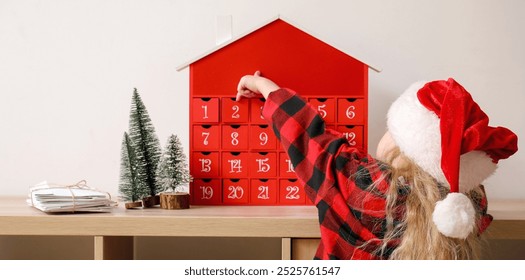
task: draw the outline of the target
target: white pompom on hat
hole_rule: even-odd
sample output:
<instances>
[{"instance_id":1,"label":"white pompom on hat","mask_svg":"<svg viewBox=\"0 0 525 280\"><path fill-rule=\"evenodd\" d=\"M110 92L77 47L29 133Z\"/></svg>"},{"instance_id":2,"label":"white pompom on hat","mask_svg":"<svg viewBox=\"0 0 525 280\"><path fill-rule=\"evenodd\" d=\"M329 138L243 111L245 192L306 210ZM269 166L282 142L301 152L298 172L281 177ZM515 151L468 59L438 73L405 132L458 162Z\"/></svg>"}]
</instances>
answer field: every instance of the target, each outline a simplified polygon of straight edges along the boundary
<instances>
[{"instance_id":1,"label":"white pompom on hat","mask_svg":"<svg viewBox=\"0 0 525 280\"><path fill-rule=\"evenodd\" d=\"M507 158L517 151L517 136L505 127L488 127L488 117L473 100L470 94L458 83L453 78L446 80L414 83L393 103L388 112L387 127L397 145L403 153L433 177L439 183L450 188L450 192L445 199L437 203L433 215L433 220L440 232L448 237L464 239L472 232L476 224L475 211L470 199L463 194L478 186L496 170L498 160Z\"/></svg>"}]
</instances>

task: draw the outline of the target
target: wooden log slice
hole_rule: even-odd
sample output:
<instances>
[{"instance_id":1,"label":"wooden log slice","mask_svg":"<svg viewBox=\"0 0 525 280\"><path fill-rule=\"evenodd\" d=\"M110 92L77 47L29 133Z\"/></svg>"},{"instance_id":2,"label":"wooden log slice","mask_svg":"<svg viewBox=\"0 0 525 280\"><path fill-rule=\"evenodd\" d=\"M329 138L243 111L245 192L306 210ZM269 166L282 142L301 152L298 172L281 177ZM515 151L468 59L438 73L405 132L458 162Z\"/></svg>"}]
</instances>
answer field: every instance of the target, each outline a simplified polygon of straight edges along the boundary
<instances>
[{"instance_id":1,"label":"wooden log slice","mask_svg":"<svg viewBox=\"0 0 525 280\"><path fill-rule=\"evenodd\" d=\"M156 204L155 200L155 196L147 196L142 199L142 203L144 208L151 208L155 206Z\"/></svg>"},{"instance_id":2,"label":"wooden log slice","mask_svg":"<svg viewBox=\"0 0 525 280\"><path fill-rule=\"evenodd\" d=\"M160 193L160 202L161 208L166 209L186 209L190 208L190 194L185 192L168 192L164 193Z\"/></svg>"},{"instance_id":3,"label":"wooden log slice","mask_svg":"<svg viewBox=\"0 0 525 280\"><path fill-rule=\"evenodd\" d=\"M130 209L142 207L142 201L137 201L133 202L129 202L125 203L125 207L126 209Z\"/></svg>"}]
</instances>

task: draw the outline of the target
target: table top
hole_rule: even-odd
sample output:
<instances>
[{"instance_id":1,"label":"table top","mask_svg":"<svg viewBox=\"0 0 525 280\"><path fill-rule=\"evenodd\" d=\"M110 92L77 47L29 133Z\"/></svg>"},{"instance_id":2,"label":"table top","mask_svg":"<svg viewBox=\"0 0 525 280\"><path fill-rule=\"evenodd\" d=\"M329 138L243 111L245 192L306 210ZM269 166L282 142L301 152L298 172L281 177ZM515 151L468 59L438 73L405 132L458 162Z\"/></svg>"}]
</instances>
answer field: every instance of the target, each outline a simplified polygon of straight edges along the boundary
<instances>
[{"instance_id":1,"label":"table top","mask_svg":"<svg viewBox=\"0 0 525 280\"><path fill-rule=\"evenodd\" d=\"M0 197L0 235L70 235L93 236L205 236L228 237L275 237L320 238L316 207L312 206L192 206L188 209L180 210L168 210L159 208L139 209L125 209L122 203L109 213L47 214L27 205L24 197ZM519 226L521 235L521 227L525 232L525 200L506 200L504 201L489 201L489 213L495 217L495 224L504 225L511 224L514 228Z\"/></svg>"}]
</instances>

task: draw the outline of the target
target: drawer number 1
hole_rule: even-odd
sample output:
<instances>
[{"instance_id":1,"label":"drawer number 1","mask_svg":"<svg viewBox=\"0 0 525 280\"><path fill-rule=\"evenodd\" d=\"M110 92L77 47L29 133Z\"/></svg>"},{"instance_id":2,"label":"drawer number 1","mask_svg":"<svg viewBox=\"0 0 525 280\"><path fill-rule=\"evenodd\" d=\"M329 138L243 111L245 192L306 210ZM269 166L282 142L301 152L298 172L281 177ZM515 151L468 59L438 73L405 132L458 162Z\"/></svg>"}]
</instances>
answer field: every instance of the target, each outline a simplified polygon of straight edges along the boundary
<instances>
[{"instance_id":1,"label":"drawer number 1","mask_svg":"<svg viewBox=\"0 0 525 280\"><path fill-rule=\"evenodd\" d=\"M204 110L204 114L203 119L208 119L208 110L207 105L203 105L200 107Z\"/></svg>"}]
</instances>

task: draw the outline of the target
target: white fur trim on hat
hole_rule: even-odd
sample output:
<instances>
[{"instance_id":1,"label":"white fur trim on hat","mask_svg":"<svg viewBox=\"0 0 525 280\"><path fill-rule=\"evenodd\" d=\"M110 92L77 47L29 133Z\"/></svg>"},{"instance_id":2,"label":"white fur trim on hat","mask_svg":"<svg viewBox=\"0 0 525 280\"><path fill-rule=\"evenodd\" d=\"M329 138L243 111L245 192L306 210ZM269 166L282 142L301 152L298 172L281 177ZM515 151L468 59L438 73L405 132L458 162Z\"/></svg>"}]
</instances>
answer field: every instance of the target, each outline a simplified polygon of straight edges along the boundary
<instances>
[{"instance_id":1,"label":"white fur trim on hat","mask_svg":"<svg viewBox=\"0 0 525 280\"><path fill-rule=\"evenodd\" d=\"M433 214L433 222L441 233L449 237L464 239L468 237L475 227L475 210L469 198L461 193L449 193L445 199L437 202Z\"/></svg>"},{"instance_id":2,"label":"white fur trim on hat","mask_svg":"<svg viewBox=\"0 0 525 280\"><path fill-rule=\"evenodd\" d=\"M418 82L411 85L391 106L388 112L387 119L387 127L393 139L402 152L424 170L439 182L445 186L450 187L441 168L441 142L440 121L437 115L426 108L420 103L416 94L427 82ZM472 151L460 156L460 162L459 187L461 192L466 192L476 187L488 177L493 174L497 166L485 152L479 151Z\"/></svg>"}]
</instances>

